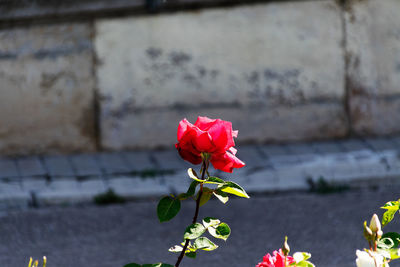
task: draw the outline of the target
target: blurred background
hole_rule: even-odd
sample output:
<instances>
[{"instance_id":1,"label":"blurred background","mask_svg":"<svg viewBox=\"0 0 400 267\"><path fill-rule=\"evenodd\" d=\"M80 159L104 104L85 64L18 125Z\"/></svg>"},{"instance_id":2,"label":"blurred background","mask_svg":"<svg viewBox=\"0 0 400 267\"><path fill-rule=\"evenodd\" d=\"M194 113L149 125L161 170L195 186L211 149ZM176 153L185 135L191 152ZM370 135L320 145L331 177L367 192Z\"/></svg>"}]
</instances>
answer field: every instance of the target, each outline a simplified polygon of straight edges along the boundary
<instances>
[{"instance_id":1,"label":"blurred background","mask_svg":"<svg viewBox=\"0 0 400 267\"><path fill-rule=\"evenodd\" d=\"M400 20L398 13L400 2L396 0L350 0L342 1L326 0L304 1L194 0L79 0L45 1L37 0L3 1L0 6L0 155L12 155L83 152L171 147L176 141L176 126L184 116L193 122L200 115L232 121L235 129L240 129L238 144L252 143L257 144L344 138L357 136L380 136L395 135L400 132Z\"/></svg>"},{"instance_id":2,"label":"blurred background","mask_svg":"<svg viewBox=\"0 0 400 267\"><path fill-rule=\"evenodd\" d=\"M169 226L159 224L155 213L156 201L163 195L185 192L190 183L186 170L189 165L181 159L174 148L178 123L183 117L194 123L198 115L232 121L234 129L238 131L238 157L246 163L246 168L235 170L233 174L211 173L240 183L251 196L251 200L232 200L226 205L214 203L204 210L232 224L234 231L227 246L208 258L202 255L194 263L185 259L185 266L254 266L264 254L278 248L287 234L293 249L311 252L316 266L331 267L354 266L355 250L366 246L362 236L362 222L369 219L387 201L398 199L400 166L400 0L52 0L0 0L0 236L0 266L26 266L30 256L40 259L45 254L51 267L90 266L110 267L122 266L130 261L148 262L162 260L172 263L177 258L166 250L175 244L192 214L193 203L183 204L182 214ZM93 203L101 205L120 203L109 207L96 207ZM398 215L392 229L399 229Z\"/></svg>"}]
</instances>

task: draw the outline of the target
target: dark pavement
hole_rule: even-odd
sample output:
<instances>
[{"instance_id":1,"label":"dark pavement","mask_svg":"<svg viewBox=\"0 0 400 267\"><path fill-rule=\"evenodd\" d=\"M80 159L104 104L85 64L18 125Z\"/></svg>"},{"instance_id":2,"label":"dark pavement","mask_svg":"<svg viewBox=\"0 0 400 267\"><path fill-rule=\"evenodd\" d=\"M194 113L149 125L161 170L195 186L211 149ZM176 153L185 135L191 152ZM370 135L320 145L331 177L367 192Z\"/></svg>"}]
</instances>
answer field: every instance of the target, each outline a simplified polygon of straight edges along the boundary
<instances>
[{"instance_id":1,"label":"dark pavement","mask_svg":"<svg viewBox=\"0 0 400 267\"><path fill-rule=\"evenodd\" d=\"M369 220L373 213L382 214L383 210L379 209L385 202L400 198L400 187L391 187L376 189L362 189L326 195L320 195L308 193L286 193L275 195L264 195L254 196L250 199L231 199L227 205L214 201L207 203L200 211L200 218L214 216L231 225L232 233L227 242L216 240L220 247L214 252L200 252L195 260L185 258L181 266L192 267L206 266L213 267L229 266L236 267L255 266L266 252L270 252L280 247L285 235L288 235L292 251L306 251L312 253L312 262L321 267L342 266L355 266L355 250L363 248L367 245L362 236L362 224L364 220ZM194 208L194 202L189 201L184 204L180 213L171 222L159 224L155 212L157 201L129 202L125 205L54 207L23 211L16 211L5 214L0 218L0 236L2 240L0 247L0 266L7 267L27 266L29 255L39 259L43 255L48 256L48 267L120 267L129 262L147 263L163 261L174 265L177 256L166 250L179 242L185 227L190 222ZM385 228L383 232L400 230L400 215L397 214L393 223ZM395 261L391 266L400 266Z\"/></svg>"}]
</instances>

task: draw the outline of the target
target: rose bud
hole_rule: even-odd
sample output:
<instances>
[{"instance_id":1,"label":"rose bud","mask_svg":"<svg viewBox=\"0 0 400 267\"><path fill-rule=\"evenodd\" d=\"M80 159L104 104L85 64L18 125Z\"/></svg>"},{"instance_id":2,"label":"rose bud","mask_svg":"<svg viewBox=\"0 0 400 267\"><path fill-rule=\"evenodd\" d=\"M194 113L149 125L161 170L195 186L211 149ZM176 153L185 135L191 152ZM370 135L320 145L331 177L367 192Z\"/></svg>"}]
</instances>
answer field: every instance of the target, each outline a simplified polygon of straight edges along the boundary
<instances>
[{"instance_id":1,"label":"rose bud","mask_svg":"<svg viewBox=\"0 0 400 267\"><path fill-rule=\"evenodd\" d=\"M377 215L375 214L374 214L371 219L369 227L372 231L372 232L377 233L380 231L381 231L381 224Z\"/></svg>"},{"instance_id":2,"label":"rose bud","mask_svg":"<svg viewBox=\"0 0 400 267\"><path fill-rule=\"evenodd\" d=\"M287 242L287 238L288 240L287 236L285 236L285 240L282 248L282 251L285 256L288 256L290 252L290 248Z\"/></svg>"}]
</instances>

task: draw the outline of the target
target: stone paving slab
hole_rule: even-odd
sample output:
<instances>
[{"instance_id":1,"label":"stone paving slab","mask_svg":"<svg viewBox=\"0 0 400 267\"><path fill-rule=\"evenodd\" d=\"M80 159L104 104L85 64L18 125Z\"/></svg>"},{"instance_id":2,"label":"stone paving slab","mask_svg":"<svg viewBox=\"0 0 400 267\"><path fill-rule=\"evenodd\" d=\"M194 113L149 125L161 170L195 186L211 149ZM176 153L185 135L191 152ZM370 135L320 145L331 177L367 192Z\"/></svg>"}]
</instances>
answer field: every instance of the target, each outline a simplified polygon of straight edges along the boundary
<instances>
[{"instance_id":1,"label":"stone paving slab","mask_svg":"<svg viewBox=\"0 0 400 267\"><path fill-rule=\"evenodd\" d=\"M311 144L311 145L315 150L318 154L320 154L324 155L334 153L339 153L343 151L336 141L331 141L329 142L316 142Z\"/></svg>"},{"instance_id":2,"label":"stone paving slab","mask_svg":"<svg viewBox=\"0 0 400 267\"><path fill-rule=\"evenodd\" d=\"M100 165L102 169L105 173L109 175L114 174L129 173L131 170L124 158L123 158L121 154L117 153L100 153L98 156Z\"/></svg>"},{"instance_id":3,"label":"stone paving slab","mask_svg":"<svg viewBox=\"0 0 400 267\"><path fill-rule=\"evenodd\" d=\"M147 151L136 151L134 152L131 151L127 152L121 152L121 155L127 163L128 167L129 168L131 172L135 172L147 170L151 170L156 168L156 166L152 159L151 160L150 153Z\"/></svg>"},{"instance_id":4,"label":"stone paving slab","mask_svg":"<svg viewBox=\"0 0 400 267\"><path fill-rule=\"evenodd\" d=\"M171 193L166 186L160 183L159 179L145 179L134 177L119 177L109 181L109 188L114 190L114 192L124 197L131 198L136 198L154 196L158 196L163 195Z\"/></svg>"},{"instance_id":5,"label":"stone paving slab","mask_svg":"<svg viewBox=\"0 0 400 267\"><path fill-rule=\"evenodd\" d=\"M0 159L0 178L12 178L19 177L19 172L18 174L17 166L15 161L11 159Z\"/></svg>"},{"instance_id":6,"label":"stone paving slab","mask_svg":"<svg viewBox=\"0 0 400 267\"><path fill-rule=\"evenodd\" d=\"M67 157L63 156L45 156L43 159L44 165L45 165L49 175L52 177L56 177L75 176L75 173L71 164L71 163Z\"/></svg>"},{"instance_id":7,"label":"stone paving slab","mask_svg":"<svg viewBox=\"0 0 400 267\"><path fill-rule=\"evenodd\" d=\"M11 158L0 158L0 209L14 198L19 208L24 200L26 206L92 202L94 197L111 189L117 194L130 199L149 197L157 197L167 194L178 194L186 191L191 181L187 174L187 168L192 167L198 170L200 165L194 166L182 160L175 149L156 151L120 152L58 156ZM348 184L352 186L364 186L382 184L400 183L400 138L394 137L383 139L357 139L258 146L254 145L238 146L238 157L248 164L243 168L234 170L232 174L214 170L210 165L210 174L239 183L250 193L258 193L291 190L308 190L310 181L322 179L334 184Z\"/></svg>"},{"instance_id":8,"label":"stone paving slab","mask_svg":"<svg viewBox=\"0 0 400 267\"><path fill-rule=\"evenodd\" d=\"M17 159L17 165L19 170L22 177L41 176L45 176L47 173L42 163L39 158L40 157L25 157L23 158Z\"/></svg>"},{"instance_id":9,"label":"stone paving slab","mask_svg":"<svg viewBox=\"0 0 400 267\"><path fill-rule=\"evenodd\" d=\"M164 151L153 151L152 155L159 169L164 170L177 170L186 168L186 169L190 167L189 163L181 159L179 155L176 150L166 150Z\"/></svg>"},{"instance_id":10,"label":"stone paving slab","mask_svg":"<svg viewBox=\"0 0 400 267\"><path fill-rule=\"evenodd\" d=\"M77 176L81 177L92 176L98 176L102 175L101 169L99 165L95 155L93 154L82 154L80 155L74 155L70 157L72 164Z\"/></svg>"}]
</instances>

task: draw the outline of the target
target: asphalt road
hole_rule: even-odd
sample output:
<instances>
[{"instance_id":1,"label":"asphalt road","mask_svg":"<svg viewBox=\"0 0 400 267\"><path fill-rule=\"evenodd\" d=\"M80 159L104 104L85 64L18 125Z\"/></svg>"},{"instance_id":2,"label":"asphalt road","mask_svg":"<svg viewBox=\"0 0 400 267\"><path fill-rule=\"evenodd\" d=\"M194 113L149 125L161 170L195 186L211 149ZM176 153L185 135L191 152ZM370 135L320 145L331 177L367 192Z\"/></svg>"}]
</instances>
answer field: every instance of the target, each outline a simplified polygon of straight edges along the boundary
<instances>
[{"instance_id":1,"label":"asphalt road","mask_svg":"<svg viewBox=\"0 0 400 267\"><path fill-rule=\"evenodd\" d=\"M384 211L378 208L388 201L400 198L400 187L389 187L375 190L361 190L325 195L319 195L308 193L289 193L265 196L254 196L250 199L232 199L226 205L213 201L201 207L200 218L211 216L219 218L230 225L232 233L227 242L216 240L220 247L212 252L200 252L195 260L184 258L181 267L219 267L223 266L238 267L255 266L266 252L270 252L280 247L286 234L289 238L289 243L293 251L307 251L312 253L312 261L318 266L325 267L338 266L342 267L355 266L355 251L367 246L362 236L362 222L369 219L374 212L380 215ZM174 265L177 255L166 251L171 246L180 242L184 228L190 223L194 207L194 202L184 203L181 212L172 221L161 224L157 220L155 212L157 201L144 201L110 206L52 207L4 214L0 219L0 267L15 267L26 266L30 255L39 259L42 255L48 256L48 267L120 267L132 261L140 263L153 263L161 261ZM385 228L384 231L400 231L400 218L398 214L393 223ZM400 266L400 263L393 262L391 266Z\"/></svg>"}]
</instances>

